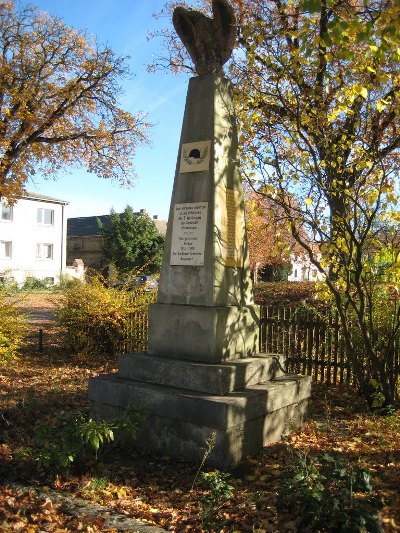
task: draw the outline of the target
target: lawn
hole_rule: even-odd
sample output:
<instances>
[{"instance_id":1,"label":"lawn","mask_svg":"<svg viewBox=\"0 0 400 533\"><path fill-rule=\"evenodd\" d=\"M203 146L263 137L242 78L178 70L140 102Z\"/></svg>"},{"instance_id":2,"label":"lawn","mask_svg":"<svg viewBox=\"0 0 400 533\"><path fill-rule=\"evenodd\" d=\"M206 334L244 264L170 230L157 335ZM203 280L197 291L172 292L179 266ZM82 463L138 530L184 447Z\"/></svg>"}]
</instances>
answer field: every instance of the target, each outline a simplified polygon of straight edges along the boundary
<instances>
[{"instance_id":1,"label":"lawn","mask_svg":"<svg viewBox=\"0 0 400 533\"><path fill-rule=\"evenodd\" d=\"M115 361L82 361L59 349L51 312L56 304L57 296L37 295L24 300L21 305L26 309L36 311L31 318L31 336L42 327L44 331L44 350L38 354L34 336L18 361L9 367L0 369L0 478L4 480L0 488L0 531L83 531L90 532L119 530L106 525L106 517L113 511L171 531L284 532L307 531L301 524L303 509L293 504L285 509L278 496L288 490L287 468L302 463L306 466L318 461L324 452L346 464L346 475L357 468L372 474L375 496L382 506L380 513L384 531L400 531L400 411L388 415L367 413L364 402L349 389L324 385L314 385L310 418L303 429L266 448L258 456L249 458L228 474L232 492L226 499L220 498L209 518L205 517L205 506L212 496L198 480L193 485L199 465L187 461L151 455L138 451L131 444L103 450L97 461L91 460L67 476L38 476L18 452L31 444L34 424L39 420L52 420L60 410L71 412L88 410L87 381L89 377L114 370ZM68 511L49 492L50 488L66 496L78 497L105 506L97 514ZM211 470L205 462L203 472Z\"/></svg>"}]
</instances>

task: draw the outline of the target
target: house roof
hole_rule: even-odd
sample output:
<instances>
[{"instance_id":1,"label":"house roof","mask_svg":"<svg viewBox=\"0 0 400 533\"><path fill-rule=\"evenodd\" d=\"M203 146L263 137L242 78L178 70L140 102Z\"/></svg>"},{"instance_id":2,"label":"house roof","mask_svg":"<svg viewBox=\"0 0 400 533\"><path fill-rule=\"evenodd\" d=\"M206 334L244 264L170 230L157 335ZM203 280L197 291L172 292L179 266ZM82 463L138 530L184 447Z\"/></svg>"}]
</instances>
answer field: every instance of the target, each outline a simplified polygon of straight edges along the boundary
<instances>
[{"instance_id":1,"label":"house roof","mask_svg":"<svg viewBox=\"0 0 400 533\"><path fill-rule=\"evenodd\" d=\"M98 235L100 234L98 223L99 219L105 226L109 225L109 215L101 215L99 216L82 217L70 218L67 219L67 237L80 237Z\"/></svg>"},{"instance_id":2,"label":"house roof","mask_svg":"<svg viewBox=\"0 0 400 533\"><path fill-rule=\"evenodd\" d=\"M82 237L99 235L100 233L98 223L98 218L106 227L110 224L109 219L109 215L101 215L97 216L69 218L67 218L67 237ZM152 218L153 221L160 234L165 235L167 223L164 220ZM134 214L140 214L139 212Z\"/></svg>"},{"instance_id":3,"label":"house roof","mask_svg":"<svg viewBox=\"0 0 400 533\"><path fill-rule=\"evenodd\" d=\"M45 195L28 191L25 191L22 196L22 198L26 199L30 199L34 200L47 202L56 203L67 205L70 202Z\"/></svg>"}]
</instances>

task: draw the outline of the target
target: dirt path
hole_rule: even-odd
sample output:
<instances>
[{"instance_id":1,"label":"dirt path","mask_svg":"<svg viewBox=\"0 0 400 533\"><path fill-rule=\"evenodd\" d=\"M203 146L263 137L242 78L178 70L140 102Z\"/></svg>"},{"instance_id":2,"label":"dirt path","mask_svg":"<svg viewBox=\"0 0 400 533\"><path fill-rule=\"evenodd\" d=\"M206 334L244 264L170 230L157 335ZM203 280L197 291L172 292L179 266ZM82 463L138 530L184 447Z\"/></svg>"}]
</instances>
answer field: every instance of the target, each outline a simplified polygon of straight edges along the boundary
<instances>
[{"instance_id":1,"label":"dirt path","mask_svg":"<svg viewBox=\"0 0 400 533\"><path fill-rule=\"evenodd\" d=\"M48 325L53 325L55 317L55 312L59 304L61 296L56 293L28 293L26 294L22 294L17 301L18 304L21 308L22 312L28 316L28 320L30 324L41 327Z\"/></svg>"},{"instance_id":2,"label":"dirt path","mask_svg":"<svg viewBox=\"0 0 400 533\"><path fill-rule=\"evenodd\" d=\"M28 293L20 292L11 297L24 315L26 315L28 324L27 343L24 352L29 353L33 351L40 352L53 351L58 342L58 329L55 323L55 314L60 302L62 296L58 293L44 292L36 292Z\"/></svg>"}]
</instances>

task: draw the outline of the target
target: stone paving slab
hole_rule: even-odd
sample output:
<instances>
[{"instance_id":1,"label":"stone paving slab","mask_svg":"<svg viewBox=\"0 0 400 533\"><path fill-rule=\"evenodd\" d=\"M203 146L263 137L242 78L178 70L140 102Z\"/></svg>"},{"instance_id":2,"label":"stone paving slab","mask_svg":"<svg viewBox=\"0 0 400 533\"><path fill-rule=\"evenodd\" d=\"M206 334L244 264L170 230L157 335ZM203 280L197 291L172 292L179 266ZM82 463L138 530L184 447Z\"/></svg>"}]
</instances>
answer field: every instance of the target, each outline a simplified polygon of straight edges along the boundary
<instances>
[{"instance_id":1,"label":"stone paving slab","mask_svg":"<svg viewBox=\"0 0 400 533\"><path fill-rule=\"evenodd\" d=\"M109 507L94 503L88 501L65 493L61 493L52 489L19 484L20 483L10 483L4 485L19 490L33 490L38 497L51 500L53 504L59 505L59 511L64 514L74 517L95 517L107 515L104 524L104 528L114 528L118 530L133 533L165 533L166 530L146 523L119 513Z\"/></svg>"}]
</instances>

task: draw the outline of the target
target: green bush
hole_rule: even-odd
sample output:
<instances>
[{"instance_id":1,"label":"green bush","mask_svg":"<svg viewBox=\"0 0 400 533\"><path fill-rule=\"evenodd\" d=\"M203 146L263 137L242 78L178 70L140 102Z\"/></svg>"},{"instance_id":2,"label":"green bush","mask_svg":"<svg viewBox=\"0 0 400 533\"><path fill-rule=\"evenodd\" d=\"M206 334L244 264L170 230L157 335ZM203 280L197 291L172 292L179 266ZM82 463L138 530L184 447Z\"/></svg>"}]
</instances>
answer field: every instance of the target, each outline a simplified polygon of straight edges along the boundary
<instances>
[{"instance_id":1,"label":"green bush","mask_svg":"<svg viewBox=\"0 0 400 533\"><path fill-rule=\"evenodd\" d=\"M221 525L216 522L217 515L225 501L232 497L234 487L229 484L230 474L216 470L211 472L202 472L199 477L200 485L205 491L199 500L201 509L200 515L202 525L206 527Z\"/></svg>"},{"instance_id":2,"label":"green bush","mask_svg":"<svg viewBox=\"0 0 400 533\"><path fill-rule=\"evenodd\" d=\"M115 441L136 437L146 413L129 406L119 418L112 421L98 421L90 418L82 412L74 413L61 412L49 420L39 420L35 425L34 429L33 446L29 448L25 448L20 451L20 458L32 460L39 471L46 474L69 473L71 469L85 463L91 457L96 459L102 447Z\"/></svg>"},{"instance_id":3,"label":"green bush","mask_svg":"<svg viewBox=\"0 0 400 533\"><path fill-rule=\"evenodd\" d=\"M367 531L371 533L384 532L377 511L382 507L382 503L373 493L372 477L370 471L358 465L353 465L345 460L338 454L325 454L313 457L296 451L294 457L294 464L286 470L279 500L281 506L285 507L298 522L297 526L299 531L333 531L343 533L353 533Z\"/></svg>"},{"instance_id":4,"label":"green bush","mask_svg":"<svg viewBox=\"0 0 400 533\"><path fill-rule=\"evenodd\" d=\"M35 277L27 276L21 288L22 291L41 291L46 290L53 284L51 284L47 281L44 279L40 279Z\"/></svg>"},{"instance_id":5,"label":"green bush","mask_svg":"<svg viewBox=\"0 0 400 533\"><path fill-rule=\"evenodd\" d=\"M135 310L141 310L147 313L149 298L155 298L141 291L131 292L115 287L106 286L102 277L92 277L86 284L77 280L61 288L62 303L56 314L58 323L61 328L62 343L65 349L74 353L91 356L113 356L120 350L127 338L127 331L130 330L130 336L135 335L135 328L131 328L132 318Z\"/></svg>"},{"instance_id":6,"label":"green bush","mask_svg":"<svg viewBox=\"0 0 400 533\"><path fill-rule=\"evenodd\" d=\"M5 364L14 360L23 344L24 337L27 331L27 328L24 315L21 314L21 310L16 304L15 299L13 299L4 291L0 289L0 364Z\"/></svg>"}]
</instances>

